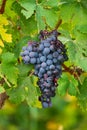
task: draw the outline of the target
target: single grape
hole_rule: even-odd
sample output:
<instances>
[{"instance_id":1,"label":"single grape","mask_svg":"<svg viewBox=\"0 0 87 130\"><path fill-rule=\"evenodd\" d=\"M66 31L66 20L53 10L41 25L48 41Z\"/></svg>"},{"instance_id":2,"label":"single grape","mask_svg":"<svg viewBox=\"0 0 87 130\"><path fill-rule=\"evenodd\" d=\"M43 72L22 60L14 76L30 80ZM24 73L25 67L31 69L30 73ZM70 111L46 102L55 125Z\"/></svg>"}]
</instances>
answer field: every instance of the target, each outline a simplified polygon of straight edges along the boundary
<instances>
[{"instance_id":1,"label":"single grape","mask_svg":"<svg viewBox=\"0 0 87 130\"><path fill-rule=\"evenodd\" d=\"M47 65L50 65L54 62L52 60L48 60L46 61Z\"/></svg>"},{"instance_id":2,"label":"single grape","mask_svg":"<svg viewBox=\"0 0 87 130\"><path fill-rule=\"evenodd\" d=\"M59 55L58 58L59 61L63 62L64 60L64 59L63 55Z\"/></svg>"},{"instance_id":3,"label":"single grape","mask_svg":"<svg viewBox=\"0 0 87 130\"><path fill-rule=\"evenodd\" d=\"M44 45L42 44L40 44L38 49L41 51L44 49Z\"/></svg>"},{"instance_id":4,"label":"single grape","mask_svg":"<svg viewBox=\"0 0 87 130\"><path fill-rule=\"evenodd\" d=\"M55 66L54 65L50 65L50 69L53 70L55 69Z\"/></svg>"},{"instance_id":5,"label":"single grape","mask_svg":"<svg viewBox=\"0 0 87 130\"><path fill-rule=\"evenodd\" d=\"M41 56L40 59L41 62L45 62L46 61L46 57L45 56Z\"/></svg>"},{"instance_id":6,"label":"single grape","mask_svg":"<svg viewBox=\"0 0 87 130\"><path fill-rule=\"evenodd\" d=\"M36 58L31 58L30 61L31 64L35 64L36 62Z\"/></svg>"},{"instance_id":7,"label":"single grape","mask_svg":"<svg viewBox=\"0 0 87 130\"><path fill-rule=\"evenodd\" d=\"M43 76L39 71L38 76L40 78L44 77Z\"/></svg>"},{"instance_id":8,"label":"single grape","mask_svg":"<svg viewBox=\"0 0 87 130\"><path fill-rule=\"evenodd\" d=\"M53 55L54 58L57 58L58 56L58 52L54 52Z\"/></svg>"},{"instance_id":9,"label":"single grape","mask_svg":"<svg viewBox=\"0 0 87 130\"><path fill-rule=\"evenodd\" d=\"M53 59L53 63L57 63L58 60L55 58Z\"/></svg>"},{"instance_id":10,"label":"single grape","mask_svg":"<svg viewBox=\"0 0 87 130\"><path fill-rule=\"evenodd\" d=\"M48 48L44 48L43 53L44 55L48 55L50 53L50 49Z\"/></svg>"},{"instance_id":11,"label":"single grape","mask_svg":"<svg viewBox=\"0 0 87 130\"><path fill-rule=\"evenodd\" d=\"M29 62L30 60L29 56L26 55L24 58L25 63L26 62Z\"/></svg>"},{"instance_id":12,"label":"single grape","mask_svg":"<svg viewBox=\"0 0 87 130\"><path fill-rule=\"evenodd\" d=\"M34 52L30 52L29 55L32 59L33 56L34 58L36 53Z\"/></svg>"},{"instance_id":13,"label":"single grape","mask_svg":"<svg viewBox=\"0 0 87 130\"><path fill-rule=\"evenodd\" d=\"M48 42L44 42L44 46L46 47L50 47L50 43Z\"/></svg>"},{"instance_id":14,"label":"single grape","mask_svg":"<svg viewBox=\"0 0 87 130\"><path fill-rule=\"evenodd\" d=\"M43 109L44 108L48 108L48 106L49 106L47 102L42 102Z\"/></svg>"},{"instance_id":15,"label":"single grape","mask_svg":"<svg viewBox=\"0 0 87 130\"><path fill-rule=\"evenodd\" d=\"M43 74L44 72L45 74L45 70L41 67L39 71L39 73Z\"/></svg>"},{"instance_id":16,"label":"single grape","mask_svg":"<svg viewBox=\"0 0 87 130\"><path fill-rule=\"evenodd\" d=\"M51 76L52 74L52 72L48 70L47 72L48 76Z\"/></svg>"},{"instance_id":17,"label":"single grape","mask_svg":"<svg viewBox=\"0 0 87 130\"><path fill-rule=\"evenodd\" d=\"M41 65L41 67L45 68L47 65L44 61Z\"/></svg>"},{"instance_id":18,"label":"single grape","mask_svg":"<svg viewBox=\"0 0 87 130\"><path fill-rule=\"evenodd\" d=\"M46 57L50 60L53 59L53 55L51 54L50 54Z\"/></svg>"},{"instance_id":19,"label":"single grape","mask_svg":"<svg viewBox=\"0 0 87 130\"><path fill-rule=\"evenodd\" d=\"M24 55L28 55L29 53L26 49L24 52Z\"/></svg>"},{"instance_id":20,"label":"single grape","mask_svg":"<svg viewBox=\"0 0 87 130\"><path fill-rule=\"evenodd\" d=\"M55 49L54 45L51 45L50 48L51 51L55 51Z\"/></svg>"},{"instance_id":21,"label":"single grape","mask_svg":"<svg viewBox=\"0 0 87 130\"><path fill-rule=\"evenodd\" d=\"M30 44L27 48L27 50L31 52L33 49L31 45Z\"/></svg>"}]
</instances>

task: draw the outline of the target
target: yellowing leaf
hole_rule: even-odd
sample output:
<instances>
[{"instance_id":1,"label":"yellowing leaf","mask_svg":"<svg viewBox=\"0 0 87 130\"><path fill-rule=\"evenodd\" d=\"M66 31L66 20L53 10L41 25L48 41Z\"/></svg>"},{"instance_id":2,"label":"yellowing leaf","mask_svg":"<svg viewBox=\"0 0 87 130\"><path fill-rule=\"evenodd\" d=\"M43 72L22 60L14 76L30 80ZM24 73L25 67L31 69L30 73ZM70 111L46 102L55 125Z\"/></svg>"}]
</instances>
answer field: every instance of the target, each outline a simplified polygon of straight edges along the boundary
<instances>
[{"instance_id":1,"label":"yellowing leaf","mask_svg":"<svg viewBox=\"0 0 87 130\"><path fill-rule=\"evenodd\" d=\"M0 15L0 25L8 25L9 23L7 19L5 19L7 18L2 15Z\"/></svg>"},{"instance_id":2,"label":"yellowing leaf","mask_svg":"<svg viewBox=\"0 0 87 130\"><path fill-rule=\"evenodd\" d=\"M0 40L0 46L3 47L4 47L4 45L1 39Z\"/></svg>"},{"instance_id":3,"label":"yellowing leaf","mask_svg":"<svg viewBox=\"0 0 87 130\"><path fill-rule=\"evenodd\" d=\"M3 40L7 41L8 42L12 42L12 35L11 34L3 33Z\"/></svg>"},{"instance_id":4,"label":"yellowing leaf","mask_svg":"<svg viewBox=\"0 0 87 130\"><path fill-rule=\"evenodd\" d=\"M5 19L7 18L2 15L0 15L0 34L3 40L7 42L12 42L12 38L11 34L9 34L7 33L7 29L6 29L3 27L9 24L9 23L7 19ZM2 44L3 45L0 40L0 46Z\"/></svg>"},{"instance_id":5,"label":"yellowing leaf","mask_svg":"<svg viewBox=\"0 0 87 130\"><path fill-rule=\"evenodd\" d=\"M2 39L6 41L7 42L12 42L12 38L11 34L6 33L7 29L4 29L2 25L0 25L0 32Z\"/></svg>"}]
</instances>

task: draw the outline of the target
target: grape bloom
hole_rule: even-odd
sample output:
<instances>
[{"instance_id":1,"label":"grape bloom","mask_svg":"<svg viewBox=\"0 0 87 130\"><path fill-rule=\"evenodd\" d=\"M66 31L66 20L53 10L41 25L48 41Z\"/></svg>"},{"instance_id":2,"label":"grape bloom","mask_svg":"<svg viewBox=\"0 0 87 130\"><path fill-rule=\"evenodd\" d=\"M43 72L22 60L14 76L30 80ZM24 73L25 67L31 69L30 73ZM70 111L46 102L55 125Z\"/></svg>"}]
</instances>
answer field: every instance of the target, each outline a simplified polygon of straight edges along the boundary
<instances>
[{"instance_id":1,"label":"grape bloom","mask_svg":"<svg viewBox=\"0 0 87 130\"><path fill-rule=\"evenodd\" d=\"M56 89L58 85L57 83L57 79L60 78L60 77L62 73L62 65L64 62L64 61L68 60L68 58L66 52L65 46L57 39L58 34L59 33L55 30L51 32L47 32L46 30L40 32L39 37L40 41L38 42L30 42L29 41L28 46L25 46L21 49L23 50L20 55L21 55L23 60L25 64L34 64L35 68L33 69L35 69L34 74L39 77L37 78L39 79L37 83L39 87L41 92L41 96L39 97L39 101L41 101L43 108L47 108L52 106L51 97L54 97L56 93Z\"/></svg>"}]
</instances>

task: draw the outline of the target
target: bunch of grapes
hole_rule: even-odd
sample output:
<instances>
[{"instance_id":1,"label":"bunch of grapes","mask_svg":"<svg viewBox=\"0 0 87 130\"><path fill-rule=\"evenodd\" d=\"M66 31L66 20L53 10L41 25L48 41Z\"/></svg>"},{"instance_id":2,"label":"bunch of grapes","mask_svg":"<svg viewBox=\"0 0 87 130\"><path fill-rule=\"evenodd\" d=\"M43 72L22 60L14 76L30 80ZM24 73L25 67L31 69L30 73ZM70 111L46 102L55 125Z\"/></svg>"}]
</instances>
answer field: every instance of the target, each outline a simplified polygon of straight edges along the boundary
<instances>
[{"instance_id":1,"label":"bunch of grapes","mask_svg":"<svg viewBox=\"0 0 87 130\"><path fill-rule=\"evenodd\" d=\"M38 84L39 87L41 92L41 96L39 97L39 101L41 101L42 105L44 108L51 107L52 105L51 101L51 97L54 97L55 95L56 89L58 85L57 83L57 79L60 78L60 77L62 73L62 65L64 61L68 60L68 58L66 52L65 46L57 39L58 33L56 30L49 32L45 30L43 31L41 31L39 35L39 42L29 42L27 47L23 46L25 47L22 48L23 52L21 52L21 55L25 64L34 64L35 68L35 70L34 74L39 77L37 78L39 79L37 84Z\"/></svg>"}]
</instances>

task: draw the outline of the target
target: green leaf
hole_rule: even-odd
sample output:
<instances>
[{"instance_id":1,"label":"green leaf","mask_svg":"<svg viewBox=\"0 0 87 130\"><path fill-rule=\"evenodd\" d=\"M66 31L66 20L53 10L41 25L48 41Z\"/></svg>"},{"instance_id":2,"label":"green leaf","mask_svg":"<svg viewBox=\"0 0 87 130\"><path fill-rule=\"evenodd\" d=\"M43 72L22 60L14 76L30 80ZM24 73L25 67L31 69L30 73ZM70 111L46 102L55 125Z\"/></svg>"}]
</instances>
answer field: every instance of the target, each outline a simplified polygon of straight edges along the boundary
<instances>
[{"instance_id":1,"label":"green leaf","mask_svg":"<svg viewBox=\"0 0 87 130\"><path fill-rule=\"evenodd\" d=\"M17 86L18 70L18 68L16 66L16 61L17 61L13 53L7 52L5 53L3 53L2 56L1 71L1 72L4 76L5 74L5 76L13 85Z\"/></svg>"},{"instance_id":2,"label":"green leaf","mask_svg":"<svg viewBox=\"0 0 87 130\"><path fill-rule=\"evenodd\" d=\"M37 22L38 30L44 29L46 25L45 24L45 23L52 28L54 28L56 24L58 21L58 13L53 9L48 9L47 7L47 9L40 5L38 5L36 11L36 18Z\"/></svg>"},{"instance_id":3,"label":"green leaf","mask_svg":"<svg viewBox=\"0 0 87 130\"><path fill-rule=\"evenodd\" d=\"M73 43L73 41L68 41L66 45L67 47L67 51L70 62L76 66L78 66L84 70L85 71L87 71L87 35L79 33L76 33L75 35L76 39Z\"/></svg>"},{"instance_id":4,"label":"green leaf","mask_svg":"<svg viewBox=\"0 0 87 130\"><path fill-rule=\"evenodd\" d=\"M60 10L60 15L63 21L65 22L69 22L74 25L73 26L73 28L76 24L80 25L84 23L85 25L87 22L87 11L86 13L87 9L85 8L84 7L81 2L75 1L72 0L72 1L63 0L62 3L64 4L60 4L61 9L60 7L61 12ZM83 20L80 20L81 19Z\"/></svg>"},{"instance_id":5,"label":"green leaf","mask_svg":"<svg viewBox=\"0 0 87 130\"><path fill-rule=\"evenodd\" d=\"M58 87L58 93L63 96L66 94L67 91L71 96L76 96L76 95L78 92L78 87L77 89L78 83L78 81L71 75L67 73L68 74L64 73L63 73L61 77L58 81L59 86Z\"/></svg>"},{"instance_id":6,"label":"green leaf","mask_svg":"<svg viewBox=\"0 0 87 130\"><path fill-rule=\"evenodd\" d=\"M70 20L73 16L74 14L75 16L74 12L75 14L76 8L75 9L76 5L74 3L70 3L66 2L67 3L63 3L62 7L61 5L61 10L60 15L64 22L66 22L70 21Z\"/></svg>"},{"instance_id":7,"label":"green leaf","mask_svg":"<svg viewBox=\"0 0 87 130\"><path fill-rule=\"evenodd\" d=\"M73 41L68 41L66 45L67 47L67 51L69 59L72 64L75 63L76 58L76 54L78 50L77 49L75 43L71 42Z\"/></svg>"},{"instance_id":8,"label":"green leaf","mask_svg":"<svg viewBox=\"0 0 87 130\"><path fill-rule=\"evenodd\" d=\"M80 32L85 34L86 33L87 35L87 24L83 24L81 25L77 25L75 29L78 31L80 31Z\"/></svg>"},{"instance_id":9,"label":"green leaf","mask_svg":"<svg viewBox=\"0 0 87 130\"><path fill-rule=\"evenodd\" d=\"M77 44L77 51L78 49L76 56L76 62L77 66L79 66L85 71L87 71L87 34L83 34L77 31L75 34L76 38L76 44L77 42L76 46Z\"/></svg>"},{"instance_id":10,"label":"green leaf","mask_svg":"<svg viewBox=\"0 0 87 130\"><path fill-rule=\"evenodd\" d=\"M34 0L24 0L26 1L22 0L19 0L19 3L23 8L21 11L26 18L26 19L30 18L33 14L36 7L36 1Z\"/></svg>"},{"instance_id":11,"label":"green leaf","mask_svg":"<svg viewBox=\"0 0 87 130\"><path fill-rule=\"evenodd\" d=\"M32 64L26 65L22 63L18 65L19 73L19 74L21 77L25 77L25 76L29 75L29 72L32 71L33 67L34 68Z\"/></svg>"},{"instance_id":12,"label":"green leaf","mask_svg":"<svg viewBox=\"0 0 87 130\"><path fill-rule=\"evenodd\" d=\"M36 85L35 85L38 79L36 78L38 77L32 76L28 77L30 76L24 78L20 78L18 81L18 87L16 88L14 88L7 90L7 94L10 96L10 100L14 103L20 103L24 101L25 99L27 103L29 106L37 107L41 107L41 105L39 101L38 100L38 94L36 86L37 87Z\"/></svg>"},{"instance_id":13,"label":"green leaf","mask_svg":"<svg viewBox=\"0 0 87 130\"><path fill-rule=\"evenodd\" d=\"M42 2L43 6L48 7L48 8L51 7L51 8L59 6L58 5L58 0L55 0L55 3L54 0L47 0Z\"/></svg>"},{"instance_id":14,"label":"green leaf","mask_svg":"<svg viewBox=\"0 0 87 130\"><path fill-rule=\"evenodd\" d=\"M8 63L9 65L9 63L13 64L17 62L17 60L13 53L9 52L5 52L7 53L3 53L2 56L2 62L4 63Z\"/></svg>"},{"instance_id":15,"label":"green leaf","mask_svg":"<svg viewBox=\"0 0 87 130\"><path fill-rule=\"evenodd\" d=\"M78 91L78 87L77 89L78 85L78 82L74 77L70 75L69 78L69 84L68 93L71 95L76 96L76 95Z\"/></svg>"},{"instance_id":16,"label":"green leaf","mask_svg":"<svg viewBox=\"0 0 87 130\"><path fill-rule=\"evenodd\" d=\"M46 22L51 28L55 28L56 23L57 24L59 17L58 18L58 13L53 9L44 9L42 13L42 14L46 20Z\"/></svg>"},{"instance_id":17,"label":"green leaf","mask_svg":"<svg viewBox=\"0 0 87 130\"><path fill-rule=\"evenodd\" d=\"M69 84L68 78L66 74L62 74L61 78L58 80L58 85L59 83L58 90L59 95L64 96L66 93L68 88L68 84Z\"/></svg>"},{"instance_id":18,"label":"green leaf","mask_svg":"<svg viewBox=\"0 0 87 130\"><path fill-rule=\"evenodd\" d=\"M43 14L44 10L42 6L38 5L37 7L36 14L36 18L38 30L39 32L40 30L45 28L45 23L43 17L44 17Z\"/></svg>"},{"instance_id":19,"label":"green leaf","mask_svg":"<svg viewBox=\"0 0 87 130\"><path fill-rule=\"evenodd\" d=\"M77 97L80 107L85 110L87 109L87 77L86 77L83 82L83 84L79 84L79 92L81 92L77 94Z\"/></svg>"},{"instance_id":20,"label":"green leaf","mask_svg":"<svg viewBox=\"0 0 87 130\"><path fill-rule=\"evenodd\" d=\"M36 106L37 101L38 102L38 94L37 94L37 89L36 89L37 86L36 86L36 83L35 82L37 82L38 79L37 79L37 77L35 78L34 76L31 76L29 79L26 79L25 83L26 83L26 100L29 106ZM28 81L27 80L28 80ZM39 106L38 107L39 107Z\"/></svg>"},{"instance_id":21,"label":"green leaf","mask_svg":"<svg viewBox=\"0 0 87 130\"><path fill-rule=\"evenodd\" d=\"M0 84L0 94L5 92L5 90Z\"/></svg>"},{"instance_id":22,"label":"green leaf","mask_svg":"<svg viewBox=\"0 0 87 130\"><path fill-rule=\"evenodd\" d=\"M14 12L12 8L12 3L13 5L15 0L9 0L11 1L6 1L5 12L6 16L8 13L8 17L12 18L12 20L16 21L16 18L14 17L17 17L16 13Z\"/></svg>"}]
</instances>

